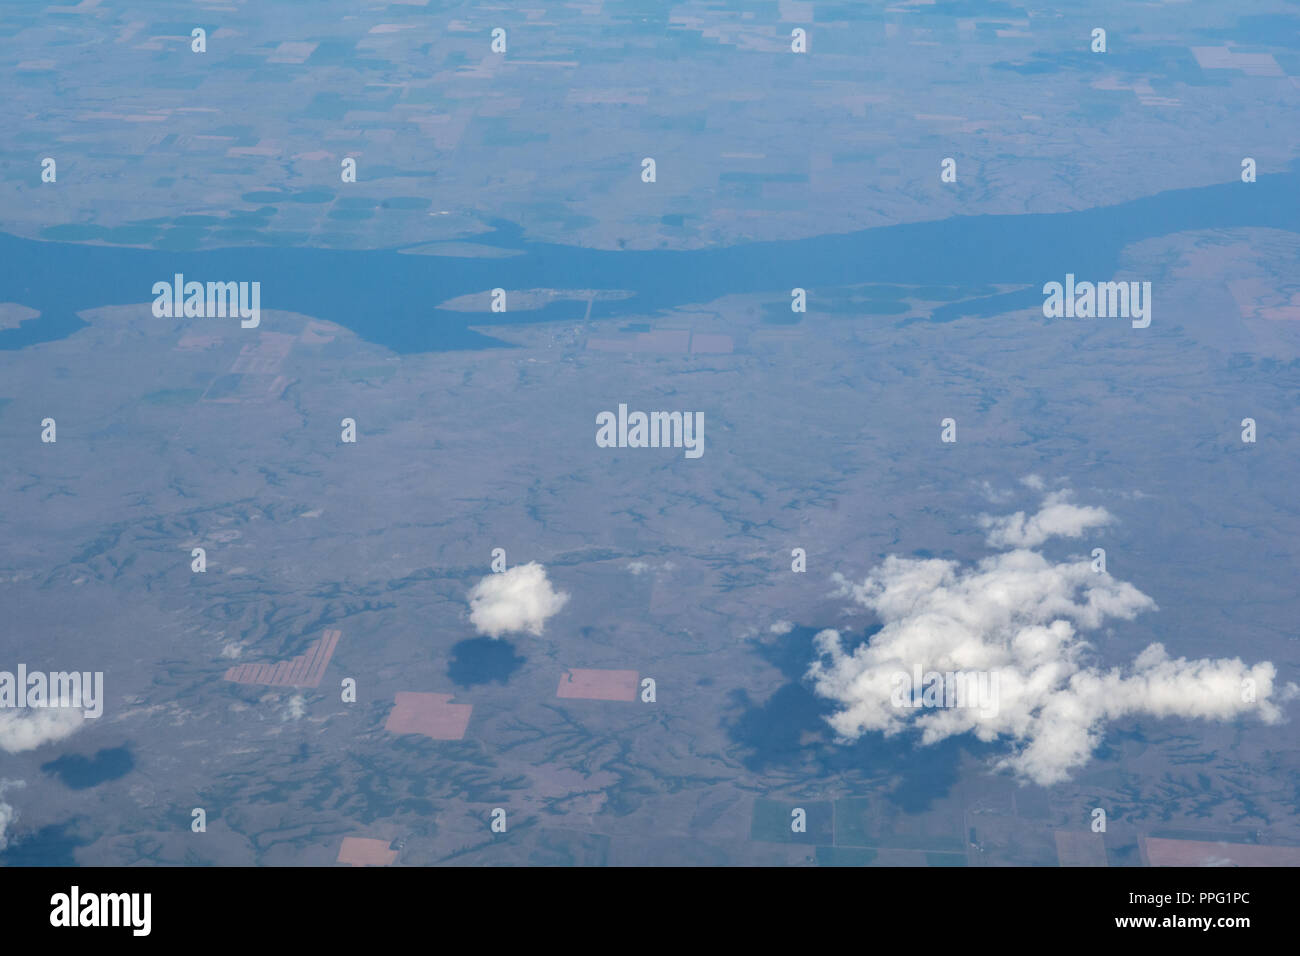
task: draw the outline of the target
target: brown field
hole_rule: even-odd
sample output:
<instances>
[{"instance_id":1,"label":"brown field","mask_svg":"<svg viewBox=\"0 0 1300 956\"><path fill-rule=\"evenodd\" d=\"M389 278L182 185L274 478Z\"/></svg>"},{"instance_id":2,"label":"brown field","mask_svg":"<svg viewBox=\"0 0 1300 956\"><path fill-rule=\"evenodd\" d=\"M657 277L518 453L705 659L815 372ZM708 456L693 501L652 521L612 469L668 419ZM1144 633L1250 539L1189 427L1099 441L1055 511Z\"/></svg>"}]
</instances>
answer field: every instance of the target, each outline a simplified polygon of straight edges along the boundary
<instances>
[{"instance_id":1,"label":"brown field","mask_svg":"<svg viewBox=\"0 0 1300 956\"><path fill-rule=\"evenodd\" d=\"M1142 858L1148 866L1300 866L1300 847L1293 847L1194 841L1146 837L1140 837L1139 842Z\"/></svg>"},{"instance_id":2,"label":"brown field","mask_svg":"<svg viewBox=\"0 0 1300 956\"><path fill-rule=\"evenodd\" d=\"M1064 867L1104 867L1108 865L1103 838L1101 834L1088 831L1056 831L1055 835L1059 864Z\"/></svg>"},{"instance_id":3,"label":"brown field","mask_svg":"<svg viewBox=\"0 0 1300 956\"><path fill-rule=\"evenodd\" d=\"M357 866L390 866L396 859L398 854L396 850L390 850L388 841L376 839L353 837L344 837L336 862Z\"/></svg>"},{"instance_id":4,"label":"brown field","mask_svg":"<svg viewBox=\"0 0 1300 956\"><path fill-rule=\"evenodd\" d=\"M395 700L395 705L385 724L385 729L395 734L417 733L439 740L460 740L465 736L473 705L450 703L454 695L418 692L397 692Z\"/></svg>"},{"instance_id":5,"label":"brown field","mask_svg":"<svg viewBox=\"0 0 1300 956\"><path fill-rule=\"evenodd\" d=\"M234 666L227 670L224 679L243 684L257 684L273 686L318 687L336 647L342 631L328 629L323 636L302 654L289 660L273 663L248 663Z\"/></svg>"},{"instance_id":6,"label":"brown field","mask_svg":"<svg viewBox=\"0 0 1300 956\"><path fill-rule=\"evenodd\" d=\"M626 670L573 669L567 671L561 676L557 692L557 697L566 698L617 701L631 701L635 700L638 681L638 672Z\"/></svg>"}]
</instances>

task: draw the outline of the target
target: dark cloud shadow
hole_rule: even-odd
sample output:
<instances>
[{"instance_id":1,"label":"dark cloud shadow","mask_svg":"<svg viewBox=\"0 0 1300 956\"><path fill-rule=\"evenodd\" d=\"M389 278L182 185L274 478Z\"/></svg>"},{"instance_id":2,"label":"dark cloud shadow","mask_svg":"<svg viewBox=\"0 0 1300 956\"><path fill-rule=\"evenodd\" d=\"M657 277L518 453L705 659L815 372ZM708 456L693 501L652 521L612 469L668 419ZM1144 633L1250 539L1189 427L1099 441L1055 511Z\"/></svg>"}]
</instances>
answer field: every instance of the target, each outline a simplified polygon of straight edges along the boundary
<instances>
[{"instance_id":1,"label":"dark cloud shadow","mask_svg":"<svg viewBox=\"0 0 1300 956\"><path fill-rule=\"evenodd\" d=\"M90 758L80 755L67 755L41 765L41 770L58 776L64 784L73 789L87 789L124 776L134 768L134 760L127 746L110 749L103 749Z\"/></svg>"},{"instance_id":2,"label":"dark cloud shadow","mask_svg":"<svg viewBox=\"0 0 1300 956\"><path fill-rule=\"evenodd\" d=\"M997 752L997 747L964 735L921 747L918 733L907 732L888 739L880 733L868 733L853 743L838 744L831 741L826 719L836 710L833 703L816 695L804 675L816 655L812 640L818 629L799 627L773 642L761 646L759 653L789 680L768 699L756 704L743 689L732 694L732 703L740 713L727 724L728 734L743 752L742 762L748 770L760 773L770 769L791 769L812 763L817 777L841 774L892 775L897 783L885 796L908 813L922 812L954 786L963 754L986 758ZM856 640L845 638L846 653L868 641L880 628L876 625ZM810 734L822 735L824 741L801 743Z\"/></svg>"},{"instance_id":3,"label":"dark cloud shadow","mask_svg":"<svg viewBox=\"0 0 1300 956\"><path fill-rule=\"evenodd\" d=\"M518 655L514 643L504 640L481 637L462 641L453 646L448 672L450 678L457 686L468 687L496 682L504 684L524 664L526 659Z\"/></svg>"},{"instance_id":4,"label":"dark cloud shadow","mask_svg":"<svg viewBox=\"0 0 1300 956\"><path fill-rule=\"evenodd\" d=\"M0 853L0 865L11 866L78 866L74 851L79 847L89 845L91 841L76 834L76 821L70 822L49 825L29 834L15 837L11 832L8 847Z\"/></svg>"}]
</instances>

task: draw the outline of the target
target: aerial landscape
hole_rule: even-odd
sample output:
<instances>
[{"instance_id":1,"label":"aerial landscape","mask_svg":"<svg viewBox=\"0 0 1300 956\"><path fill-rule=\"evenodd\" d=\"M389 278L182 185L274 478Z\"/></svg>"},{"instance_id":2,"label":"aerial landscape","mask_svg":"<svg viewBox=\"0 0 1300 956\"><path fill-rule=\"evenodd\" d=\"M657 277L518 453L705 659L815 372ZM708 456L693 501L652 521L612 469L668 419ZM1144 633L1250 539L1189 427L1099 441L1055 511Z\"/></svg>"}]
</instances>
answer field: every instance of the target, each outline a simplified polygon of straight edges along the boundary
<instances>
[{"instance_id":1,"label":"aerial landscape","mask_svg":"<svg viewBox=\"0 0 1300 956\"><path fill-rule=\"evenodd\" d=\"M1288 1L1023 4L1020 0L577 0L535 3L70 1L0 5L0 493L0 866L650 866L1111 867L1300 865L1300 498L1300 8Z\"/></svg>"}]
</instances>

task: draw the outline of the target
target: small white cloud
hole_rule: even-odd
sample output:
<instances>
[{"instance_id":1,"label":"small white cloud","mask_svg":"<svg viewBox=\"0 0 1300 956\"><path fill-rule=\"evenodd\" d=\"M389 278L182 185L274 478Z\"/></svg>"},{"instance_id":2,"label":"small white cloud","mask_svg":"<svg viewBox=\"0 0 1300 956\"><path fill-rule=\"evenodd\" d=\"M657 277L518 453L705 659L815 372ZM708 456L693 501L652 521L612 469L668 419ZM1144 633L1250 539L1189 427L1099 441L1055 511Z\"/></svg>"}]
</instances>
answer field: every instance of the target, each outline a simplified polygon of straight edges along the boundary
<instances>
[{"instance_id":1,"label":"small white cloud","mask_svg":"<svg viewBox=\"0 0 1300 956\"><path fill-rule=\"evenodd\" d=\"M305 712L305 697L301 694L295 694L287 701L285 710L282 716L282 721L298 720L304 716Z\"/></svg>"},{"instance_id":2,"label":"small white cloud","mask_svg":"<svg viewBox=\"0 0 1300 956\"><path fill-rule=\"evenodd\" d=\"M790 621L781 620L774 623L770 626L770 632L777 635L784 635L790 633L793 629L793 625Z\"/></svg>"},{"instance_id":3,"label":"small white cloud","mask_svg":"<svg viewBox=\"0 0 1300 956\"><path fill-rule=\"evenodd\" d=\"M1001 504L1010 500L1016 496L1016 492L1007 490L997 490L988 480L983 480L980 485L980 493L990 502L996 504Z\"/></svg>"},{"instance_id":4,"label":"small white cloud","mask_svg":"<svg viewBox=\"0 0 1300 956\"><path fill-rule=\"evenodd\" d=\"M544 567L535 561L525 565L518 565L504 572L486 575L469 593L470 619L478 633L494 638L513 632L526 632L539 637L543 632L545 622L561 610L569 599L569 594L552 590Z\"/></svg>"},{"instance_id":5,"label":"small white cloud","mask_svg":"<svg viewBox=\"0 0 1300 956\"><path fill-rule=\"evenodd\" d=\"M1021 478L1021 483L1025 486L1036 491L1042 491L1045 487L1045 483L1039 475L1030 473Z\"/></svg>"},{"instance_id":6,"label":"small white cloud","mask_svg":"<svg viewBox=\"0 0 1300 956\"><path fill-rule=\"evenodd\" d=\"M17 820L17 813L13 806L2 799L6 789L17 788L24 786L24 782L20 780L0 780L0 852L8 846L8 829Z\"/></svg>"},{"instance_id":7,"label":"small white cloud","mask_svg":"<svg viewBox=\"0 0 1300 956\"><path fill-rule=\"evenodd\" d=\"M1003 517L980 516L980 525L988 531L987 542L992 547L1008 547L1035 548L1054 536L1077 538L1090 529L1109 524L1115 519L1103 508L1069 504L1070 493L1063 490L1046 495L1039 511L1028 518L1023 511Z\"/></svg>"},{"instance_id":8,"label":"small white cloud","mask_svg":"<svg viewBox=\"0 0 1300 956\"><path fill-rule=\"evenodd\" d=\"M85 720L82 708L67 706L54 706L17 711L8 709L0 710L0 748L10 753L17 753L35 749L43 745L64 739L79 729Z\"/></svg>"}]
</instances>

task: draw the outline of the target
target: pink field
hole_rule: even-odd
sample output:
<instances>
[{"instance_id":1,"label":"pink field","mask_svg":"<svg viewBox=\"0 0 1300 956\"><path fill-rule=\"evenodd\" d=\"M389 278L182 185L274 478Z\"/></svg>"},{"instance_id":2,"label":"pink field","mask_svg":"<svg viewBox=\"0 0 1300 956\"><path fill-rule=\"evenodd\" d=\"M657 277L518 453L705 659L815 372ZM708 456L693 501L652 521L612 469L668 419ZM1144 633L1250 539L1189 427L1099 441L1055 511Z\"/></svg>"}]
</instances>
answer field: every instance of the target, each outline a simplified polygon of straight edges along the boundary
<instances>
[{"instance_id":1,"label":"pink field","mask_svg":"<svg viewBox=\"0 0 1300 956\"><path fill-rule=\"evenodd\" d=\"M395 705L385 724L385 730L397 734L416 733L440 740L458 740L464 738L471 715L472 705L450 703L454 695L448 694L413 692L397 692L395 700Z\"/></svg>"},{"instance_id":2,"label":"pink field","mask_svg":"<svg viewBox=\"0 0 1300 956\"><path fill-rule=\"evenodd\" d=\"M336 862L349 864L353 866L389 866L396 860L398 852L390 849L387 841L375 839L352 837L344 837Z\"/></svg>"},{"instance_id":3,"label":"pink field","mask_svg":"<svg viewBox=\"0 0 1300 956\"><path fill-rule=\"evenodd\" d=\"M557 692L557 697L566 698L617 701L635 701L638 682L638 672L627 670L573 669L567 671L561 676Z\"/></svg>"},{"instance_id":4,"label":"pink field","mask_svg":"<svg viewBox=\"0 0 1300 956\"><path fill-rule=\"evenodd\" d=\"M1150 866L1274 866L1300 866L1300 847L1293 847L1194 841L1142 837L1139 841L1142 855Z\"/></svg>"},{"instance_id":5,"label":"pink field","mask_svg":"<svg viewBox=\"0 0 1300 956\"><path fill-rule=\"evenodd\" d=\"M231 667L225 674L225 679L242 684L256 684L272 686L318 687L342 633L338 630L327 630L323 637L308 648L303 654L288 661L272 663L247 663Z\"/></svg>"}]
</instances>

